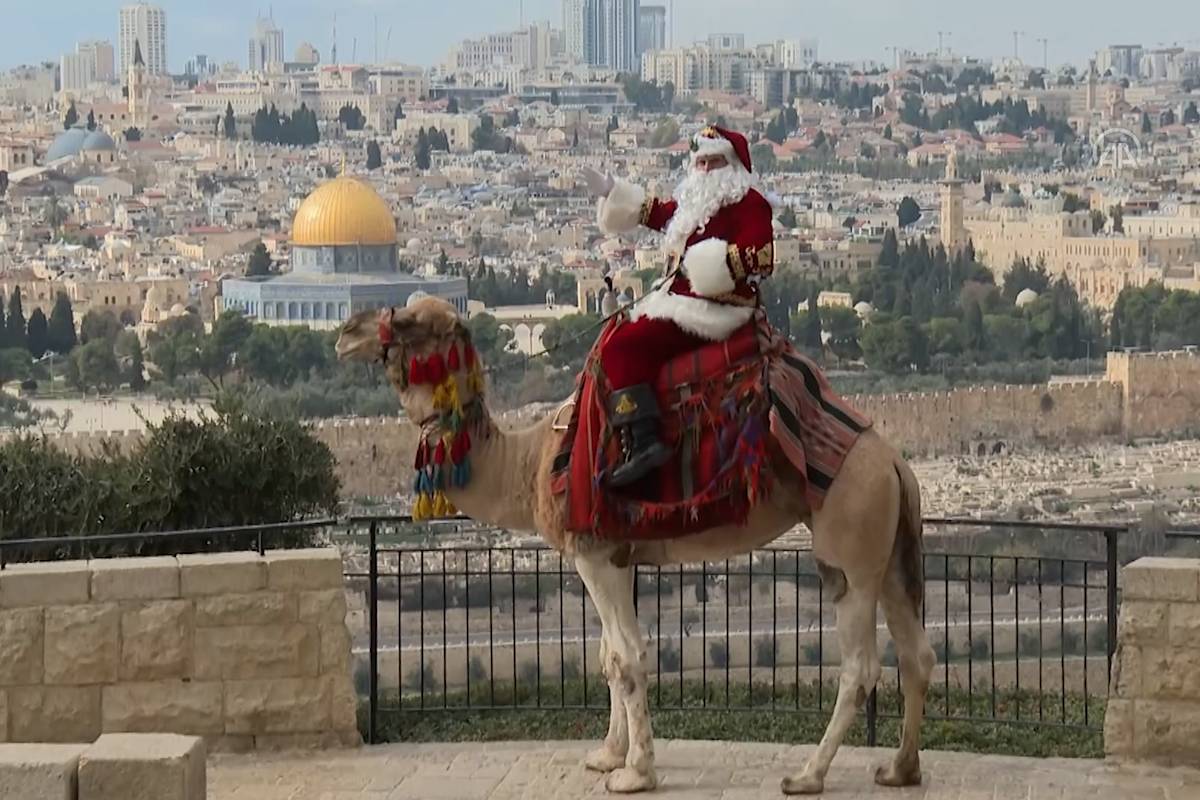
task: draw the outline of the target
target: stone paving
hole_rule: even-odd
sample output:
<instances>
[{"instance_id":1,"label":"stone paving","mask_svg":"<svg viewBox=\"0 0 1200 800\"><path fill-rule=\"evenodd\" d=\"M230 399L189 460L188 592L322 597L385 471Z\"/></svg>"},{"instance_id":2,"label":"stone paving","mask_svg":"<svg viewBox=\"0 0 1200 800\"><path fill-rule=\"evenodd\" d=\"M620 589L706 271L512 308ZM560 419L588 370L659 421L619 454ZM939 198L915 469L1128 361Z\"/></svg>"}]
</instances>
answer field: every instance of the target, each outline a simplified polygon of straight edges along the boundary
<instances>
[{"instance_id":1,"label":"stone paving","mask_svg":"<svg viewBox=\"0 0 1200 800\"><path fill-rule=\"evenodd\" d=\"M369 747L354 751L211 756L209 764L209 800L564 800L605 794L602 775L584 770L580 761L593 742L520 742L516 743L404 744ZM905 789L884 789L871 782L875 765L891 757L888 749L842 748L826 781L825 797L846 800L873 798L937 800L1200 800L1200 770L1114 765L1094 760L1036 759L939 752L923 752L924 786ZM648 797L676 800L752 800L783 797L778 787L782 776L800 769L813 746L687 741L660 741L657 750L660 788Z\"/></svg>"}]
</instances>

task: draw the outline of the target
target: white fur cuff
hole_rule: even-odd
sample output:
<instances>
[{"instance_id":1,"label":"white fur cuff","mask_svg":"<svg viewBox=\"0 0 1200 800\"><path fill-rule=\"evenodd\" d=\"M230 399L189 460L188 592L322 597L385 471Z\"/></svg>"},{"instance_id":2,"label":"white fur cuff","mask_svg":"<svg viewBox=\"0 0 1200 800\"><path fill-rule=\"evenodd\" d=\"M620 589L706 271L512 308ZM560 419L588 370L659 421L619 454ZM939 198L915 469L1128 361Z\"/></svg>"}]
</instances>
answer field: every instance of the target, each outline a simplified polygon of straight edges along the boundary
<instances>
[{"instance_id":1,"label":"white fur cuff","mask_svg":"<svg viewBox=\"0 0 1200 800\"><path fill-rule=\"evenodd\" d=\"M724 239L712 238L697 243L686 250L683 261L684 270L694 291L701 296L712 297L730 292L736 285L728 266L728 244Z\"/></svg>"},{"instance_id":2,"label":"white fur cuff","mask_svg":"<svg viewBox=\"0 0 1200 800\"><path fill-rule=\"evenodd\" d=\"M613 187L608 196L600 199L597 212L597 222L601 231L609 236L631 231L639 225L642 209L646 196L644 189L627 181L616 179Z\"/></svg>"}]
</instances>

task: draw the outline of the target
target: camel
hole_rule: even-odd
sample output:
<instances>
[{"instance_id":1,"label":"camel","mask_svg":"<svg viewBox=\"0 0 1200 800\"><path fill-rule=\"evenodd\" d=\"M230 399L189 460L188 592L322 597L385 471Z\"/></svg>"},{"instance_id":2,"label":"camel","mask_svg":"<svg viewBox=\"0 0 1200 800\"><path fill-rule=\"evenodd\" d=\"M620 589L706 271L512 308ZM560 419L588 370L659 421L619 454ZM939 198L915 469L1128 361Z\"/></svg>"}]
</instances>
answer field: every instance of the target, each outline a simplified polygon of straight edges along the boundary
<instances>
[{"instance_id":1,"label":"camel","mask_svg":"<svg viewBox=\"0 0 1200 800\"><path fill-rule=\"evenodd\" d=\"M896 787L920 784L919 739L924 703L936 659L921 621L924 595L920 495L915 475L899 454L870 427L858 437L819 510L806 509L800 478L785 457L773 449L771 459L776 486L741 526L728 526L656 541L614 542L567 531L565 499L551 492L551 469L563 435L554 413L522 431L502 431L486 412L478 382L468 380L464 371L453 375L464 403L477 398L483 410L472 433L472 477L466 486L446 491L452 504L471 518L508 529L534 531L573 562L602 620L600 663L610 691L610 720L604 743L585 758L587 768L608 773L604 785L612 793L649 791L657 786L645 667L645 641L634 610L634 565L674 565L727 559L760 548L801 522L810 528L821 579L835 601L837 633L842 659L837 698L825 734L802 770L783 779L781 789L788 794L821 794L830 764L853 720L880 678L881 668L876 642L876 605L881 605L895 644L903 680L904 713L899 748L892 760L875 771L877 784ZM423 358L469 342L469 332L450 303L429 296L398 310L360 312L344 323L335 347L339 359L382 362L408 419L427 426L439 424L431 387L409 384L406 369L413 357Z\"/></svg>"}]
</instances>

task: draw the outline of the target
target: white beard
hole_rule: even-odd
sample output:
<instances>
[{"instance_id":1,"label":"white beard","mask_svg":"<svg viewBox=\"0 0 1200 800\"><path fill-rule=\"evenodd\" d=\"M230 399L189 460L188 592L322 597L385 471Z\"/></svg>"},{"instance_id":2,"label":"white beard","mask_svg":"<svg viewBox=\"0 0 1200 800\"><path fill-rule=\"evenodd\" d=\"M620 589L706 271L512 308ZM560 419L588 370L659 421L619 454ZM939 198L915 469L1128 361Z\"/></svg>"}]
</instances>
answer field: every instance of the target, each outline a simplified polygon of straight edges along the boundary
<instances>
[{"instance_id":1,"label":"white beard","mask_svg":"<svg viewBox=\"0 0 1200 800\"><path fill-rule=\"evenodd\" d=\"M701 172L690 166L687 175L677 188L674 197L677 203L677 207L664 233L663 250L669 255L682 255L688 239L698 229L702 230L712 217L723 207L741 200L757 183L754 176L738 165L730 165L711 172Z\"/></svg>"}]
</instances>

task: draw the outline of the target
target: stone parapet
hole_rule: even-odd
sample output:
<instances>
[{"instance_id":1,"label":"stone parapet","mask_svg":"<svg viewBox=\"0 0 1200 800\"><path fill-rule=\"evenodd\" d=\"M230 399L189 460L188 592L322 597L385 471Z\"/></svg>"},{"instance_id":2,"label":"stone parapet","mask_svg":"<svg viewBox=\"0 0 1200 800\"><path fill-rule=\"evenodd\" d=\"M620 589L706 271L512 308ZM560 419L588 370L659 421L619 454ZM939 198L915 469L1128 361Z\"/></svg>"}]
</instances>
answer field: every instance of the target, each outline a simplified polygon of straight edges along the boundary
<instances>
[{"instance_id":1,"label":"stone parapet","mask_svg":"<svg viewBox=\"0 0 1200 800\"><path fill-rule=\"evenodd\" d=\"M112 559L9 566L0 571L0 742L89 742L106 733L149 732L202 736L218 750L357 743L358 739L341 557L334 547L291 551Z\"/></svg>"},{"instance_id":2,"label":"stone parapet","mask_svg":"<svg viewBox=\"0 0 1200 800\"><path fill-rule=\"evenodd\" d=\"M1123 759L1200 767L1200 559L1142 558L1123 568L1121 576L1122 595L1116 655L1105 722L1105 748L1108 755Z\"/></svg>"}]
</instances>

